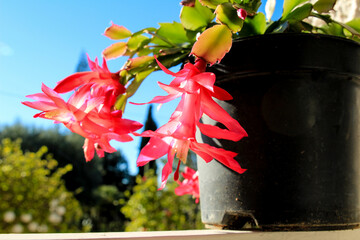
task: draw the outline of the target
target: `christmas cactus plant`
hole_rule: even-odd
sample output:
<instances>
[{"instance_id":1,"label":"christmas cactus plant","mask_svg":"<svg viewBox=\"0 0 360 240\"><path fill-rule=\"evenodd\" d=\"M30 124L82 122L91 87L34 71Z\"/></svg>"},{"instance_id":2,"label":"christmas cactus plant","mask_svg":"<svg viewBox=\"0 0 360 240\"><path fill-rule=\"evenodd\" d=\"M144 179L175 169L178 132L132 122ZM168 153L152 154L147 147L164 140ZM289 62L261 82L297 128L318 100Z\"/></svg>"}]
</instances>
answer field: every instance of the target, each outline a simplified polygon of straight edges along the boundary
<instances>
[{"instance_id":1,"label":"christmas cactus plant","mask_svg":"<svg viewBox=\"0 0 360 240\"><path fill-rule=\"evenodd\" d=\"M125 27L112 23L103 34L115 42L103 51L102 66L96 60L88 60L91 71L76 73L58 82L54 89L42 84L42 92L27 96L35 101L31 102L27 101L22 103L41 112L33 116L52 120L63 124L69 129L85 138L84 151L86 161L90 161L96 152L100 158L107 152L111 153L117 150L108 143L112 140L123 142L131 141L133 136L150 137L150 141L142 150L137 160L137 165L142 166L165 155L168 160L162 170L161 189L165 186L167 180L173 169L173 164L177 165L174 176L176 181L179 177L179 168L181 163L185 164L190 149L207 162L216 160L240 174L245 171L234 158L237 153L198 142L195 136L197 131L213 138L237 141L248 135L237 121L230 116L214 99L222 101L231 100L233 96L215 85L216 79L215 73L207 72L207 66L218 63L231 49L233 40L255 35L295 32L329 34L359 40L360 19L355 19L347 24L334 21L328 14L333 8L337 0L319 0L314 3L304 0L284 0L282 16L275 21L271 20L276 0L268 0L265 9L266 14L257 11L261 4L260 0L183 0L180 15L180 22L160 23L158 28L149 27L132 33ZM131 98L147 77L158 69L174 77L171 84L157 83L168 95L155 97L149 102L162 104L178 98L180 102L168 122L155 131L135 132L143 126L138 121L122 118L128 104L146 104L131 102ZM198 199L198 191L193 188L198 184L196 172L186 170L185 181L181 183L177 191L178 194L191 193ZM125 65L116 72L110 72L105 61L119 57L128 57ZM205 115L223 124L224 128L203 124L200 120ZM309 23L308 18L317 18L324 22L324 26L314 26ZM177 73L171 72L169 68L183 63L181 70ZM69 100L64 100L60 95L69 92L73 92Z\"/></svg>"}]
</instances>

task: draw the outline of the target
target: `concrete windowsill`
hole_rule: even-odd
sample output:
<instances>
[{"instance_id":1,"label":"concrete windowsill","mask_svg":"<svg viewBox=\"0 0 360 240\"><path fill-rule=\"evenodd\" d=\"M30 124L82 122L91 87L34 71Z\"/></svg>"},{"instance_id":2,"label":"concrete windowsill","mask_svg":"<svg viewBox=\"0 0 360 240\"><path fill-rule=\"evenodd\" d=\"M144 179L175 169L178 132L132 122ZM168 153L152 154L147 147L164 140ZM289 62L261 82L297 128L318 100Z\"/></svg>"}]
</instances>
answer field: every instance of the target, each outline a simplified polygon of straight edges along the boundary
<instances>
[{"instance_id":1,"label":"concrete windowsill","mask_svg":"<svg viewBox=\"0 0 360 240\"><path fill-rule=\"evenodd\" d=\"M172 239L178 240L183 239L208 240L206 239L242 240L307 240L305 239L318 240L322 239L327 240L353 240L360 239L360 229L354 230L328 231L298 232L258 232L242 231L220 230L200 230L178 231L141 232L124 232L94 233L76 233L54 234L0 234L0 240L109 240L132 239L140 240L143 239L161 240Z\"/></svg>"}]
</instances>

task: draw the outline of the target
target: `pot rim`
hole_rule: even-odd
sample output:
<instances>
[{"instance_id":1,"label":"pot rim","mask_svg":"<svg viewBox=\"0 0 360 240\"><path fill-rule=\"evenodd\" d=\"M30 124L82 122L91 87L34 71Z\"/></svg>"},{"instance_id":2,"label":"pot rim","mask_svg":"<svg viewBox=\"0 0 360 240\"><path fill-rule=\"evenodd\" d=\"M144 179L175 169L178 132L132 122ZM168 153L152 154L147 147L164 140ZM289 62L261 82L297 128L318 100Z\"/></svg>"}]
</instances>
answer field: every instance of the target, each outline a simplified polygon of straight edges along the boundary
<instances>
[{"instance_id":1,"label":"pot rim","mask_svg":"<svg viewBox=\"0 0 360 240\"><path fill-rule=\"evenodd\" d=\"M319 33L294 33L288 32L290 33L274 33L258 35L249 36L237 38L233 40L233 43L244 41L260 39L273 38L280 38L284 37L295 38L301 37L317 39L327 39L340 40L342 41L351 43L360 46L360 42L358 42L354 40L338 36L331 35Z\"/></svg>"},{"instance_id":2,"label":"pot rim","mask_svg":"<svg viewBox=\"0 0 360 240\"><path fill-rule=\"evenodd\" d=\"M231 50L225 56L220 63L215 64L208 69L214 73L219 77L228 73L236 75L249 74L257 73L261 74L269 72L286 71L296 71L303 70L310 71L314 70L319 71L327 71L356 76L360 79L360 44L356 41L334 36L322 34L300 33L279 33L271 34L259 35L241 38L234 40Z\"/></svg>"}]
</instances>

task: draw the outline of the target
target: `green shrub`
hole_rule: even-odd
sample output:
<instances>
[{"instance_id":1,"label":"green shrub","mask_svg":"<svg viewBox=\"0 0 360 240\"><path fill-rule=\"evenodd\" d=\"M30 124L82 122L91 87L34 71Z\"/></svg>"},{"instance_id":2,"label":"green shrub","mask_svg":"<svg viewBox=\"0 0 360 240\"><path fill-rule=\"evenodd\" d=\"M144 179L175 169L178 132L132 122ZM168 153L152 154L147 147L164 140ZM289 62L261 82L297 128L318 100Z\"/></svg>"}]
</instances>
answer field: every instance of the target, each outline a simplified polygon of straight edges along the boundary
<instances>
[{"instance_id":1,"label":"green shrub","mask_svg":"<svg viewBox=\"0 0 360 240\"><path fill-rule=\"evenodd\" d=\"M168 182L165 189L158 191L158 183L157 178L152 170L146 172L144 177L138 176L136 180L137 184L133 189L133 193L126 204L121 210L124 215L131 220L126 226L126 231L154 231L175 230L198 229L203 228L203 225L200 220L200 216L199 205L195 203L195 199L188 195L182 196L175 195L174 190L178 185L176 182Z\"/></svg>"},{"instance_id":2,"label":"green shrub","mask_svg":"<svg viewBox=\"0 0 360 240\"><path fill-rule=\"evenodd\" d=\"M72 169L71 165L67 165L62 168L57 168L57 161L51 158L49 155L42 159L47 151L47 147L42 147L36 152L29 152L23 153L20 146L21 140L13 141L9 139L3 139L0 145L0 232L5 233L14 232L18 233L23 232L76 232L85 230L81 223L82 212L79 204L71 192L67 191L61 177L66 173Z\"/></svg>"}]
</instances>

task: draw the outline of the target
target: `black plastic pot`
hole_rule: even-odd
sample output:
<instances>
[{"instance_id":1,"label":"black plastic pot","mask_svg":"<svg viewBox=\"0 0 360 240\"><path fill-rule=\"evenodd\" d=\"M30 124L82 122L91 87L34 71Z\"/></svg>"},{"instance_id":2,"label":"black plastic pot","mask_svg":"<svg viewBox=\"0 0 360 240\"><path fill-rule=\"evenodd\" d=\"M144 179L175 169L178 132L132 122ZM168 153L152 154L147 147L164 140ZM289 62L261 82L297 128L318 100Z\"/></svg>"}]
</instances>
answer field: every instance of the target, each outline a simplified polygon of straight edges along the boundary
<instances>
[{"instance_id":1,"label":"black plastic pot","mask_svg":"<svg viewBox=\"0 0 360 240\"><path fill-rule=\"evenodd\" d=\"M239 174L225 167L215 160L207 164L202 160L198 161L200 184L200 199L202 219L205 224L231 229L240 229L244 227L265 230L307 230L346 229L359 227L360 223L360 45L352 41L323 35L301 34L275 34L248 38L235 42L231 50L219 64L213 66L210 70L216 73L218 85L230 92L235 99L221 104L245 128L249 136L236 143L229 141L216 141L201 135L202 141L239 153L237 159L243 168L249 169L243 174ZM217 124L210 119L203 118L204 123Z\"/></svg>"}]
</instances>

